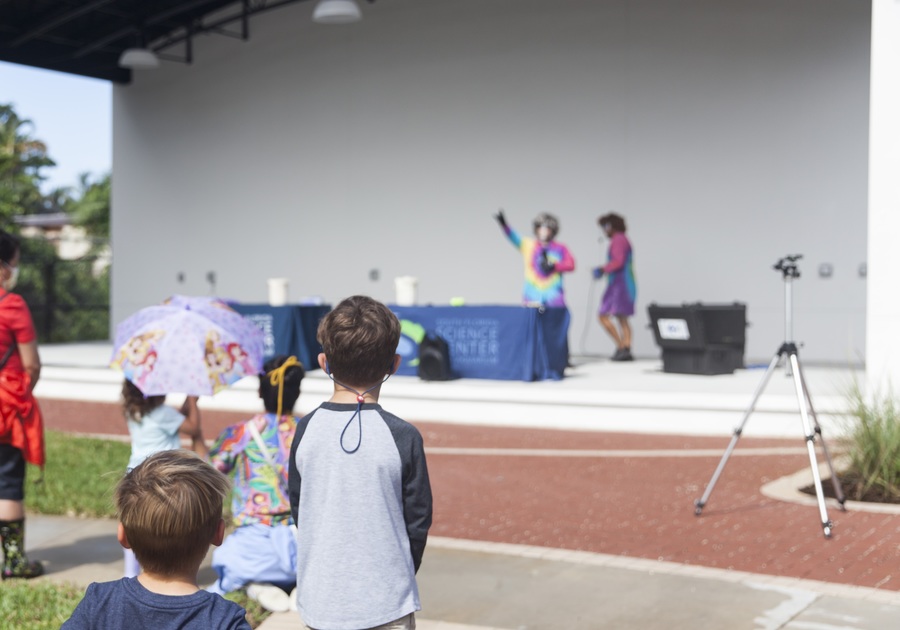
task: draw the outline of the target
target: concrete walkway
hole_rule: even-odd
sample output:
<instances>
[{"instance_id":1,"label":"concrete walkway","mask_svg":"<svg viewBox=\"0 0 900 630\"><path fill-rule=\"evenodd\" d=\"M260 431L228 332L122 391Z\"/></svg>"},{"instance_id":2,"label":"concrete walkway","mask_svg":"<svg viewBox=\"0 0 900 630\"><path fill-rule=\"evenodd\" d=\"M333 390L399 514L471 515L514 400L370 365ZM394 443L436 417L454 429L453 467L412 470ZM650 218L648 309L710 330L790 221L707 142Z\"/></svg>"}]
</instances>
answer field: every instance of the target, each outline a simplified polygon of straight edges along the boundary
<instances>
[{"instance_id":1,"label":"concrete walkway","mask_svg":"<svg viewBox=\"0 0 900 630\"><path fill-rule=\"evenodd\" d=\"M557 630L628 629L659 630L697 629L724 630L762 629L809 630L889 630L900 625L900 593L873 589L618 556L535 547L433 537L418 577L423 608L417 619L418 630ZM45 562L49 573L41 579L87 586L92 581L106 581L121 578L122 557L113 521L31 515L28 521L29 555ZM272 615L259 627L263 630L286 630L301 627L295 612ZM211 582L214 577L206 562L200 574L201 583Z\"/></svg>"}]
</instances>

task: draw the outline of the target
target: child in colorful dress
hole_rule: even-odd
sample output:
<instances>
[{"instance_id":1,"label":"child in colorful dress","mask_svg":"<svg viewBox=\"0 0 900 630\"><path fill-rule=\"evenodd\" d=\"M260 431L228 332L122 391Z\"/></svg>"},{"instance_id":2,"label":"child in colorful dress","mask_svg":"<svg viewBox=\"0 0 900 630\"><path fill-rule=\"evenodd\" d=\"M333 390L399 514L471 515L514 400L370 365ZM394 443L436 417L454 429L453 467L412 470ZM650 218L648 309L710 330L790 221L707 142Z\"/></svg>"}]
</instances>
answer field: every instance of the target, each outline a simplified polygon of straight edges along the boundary
<instances>
[{"instance_id":1,"label":"child in colorful dress","mask_svg":"<svg viewBox=\"0 0 900 630\"><path fill-rule=\"evenodd\" d=\"M181 434L191 438L191 449L203 458L209 454L202 433L197 396L187 396L180 411L165 404L166 395L146 396L131 381L125 380L123 386L124 411L131 439L131 454L126 471L132 470L151 455L161 451L177 449L181 446ZM125 547L125 566L124 575L128 578L137 576L140 572L140 566L132 551Z\"/></svg>"},{"instance_id":2,"label":"child in colorful dress","mask_svg":"<svg viewBox=\"0 0 900 630\"><path fill-rule=\"evenodd\" d=\"M520 252L523 258L525 278L523 292L523 304L528 305L537 305L553 307L565 307L562 273L575 270L575 261L566 246L554 240L559 230L558 220L552 215L543 212L535 218L533 225L536 238L523 237L507 224L502 208L495 217L508 239Z\"/></svg>"},{"instance_id":3,"label":"child in colorful dress","mask_svg":"<svg viewBox=\"0 0 900 630\"><path fill-rule=\"evenodd\" d=\"M305 371L295 357L277 356L264 365L265 374L260 375L259 394L267 411L246 421L226 428L217 439L210 452L210 462L221 472L234 475L232 514L235 529L214 552L212 566L220 578L208 590L222 594L247 586L247 593L267 609L277 612L288 610L291 601L286 591L291 589L296 579L296 537L287 490L288 460L297 422L293 408L300 394L300 387Z\"/></svg>"}]
</instances>

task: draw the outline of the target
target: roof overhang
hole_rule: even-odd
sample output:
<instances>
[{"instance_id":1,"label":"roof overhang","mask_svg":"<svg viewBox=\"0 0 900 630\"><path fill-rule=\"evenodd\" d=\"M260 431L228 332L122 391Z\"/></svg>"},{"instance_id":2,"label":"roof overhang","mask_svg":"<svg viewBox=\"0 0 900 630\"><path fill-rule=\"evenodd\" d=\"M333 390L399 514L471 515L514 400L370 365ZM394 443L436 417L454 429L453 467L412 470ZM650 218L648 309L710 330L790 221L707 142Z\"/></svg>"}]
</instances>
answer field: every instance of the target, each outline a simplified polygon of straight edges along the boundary
<instances>
[{"instance_id":1,"label":"roof overhang","mask_svg":"<svg viewBox=\"0 0 900 630\"><path fill-rule=\"evenodd\" d=\"M131 71L117 64L123 50L143 44L164 60L192 63L192 40L197 34L210 33L249 39L249 19L257 14L304 0L0 0L0 60L72 74L124 83L131 82Z\"/></svg>"}]
</instances>

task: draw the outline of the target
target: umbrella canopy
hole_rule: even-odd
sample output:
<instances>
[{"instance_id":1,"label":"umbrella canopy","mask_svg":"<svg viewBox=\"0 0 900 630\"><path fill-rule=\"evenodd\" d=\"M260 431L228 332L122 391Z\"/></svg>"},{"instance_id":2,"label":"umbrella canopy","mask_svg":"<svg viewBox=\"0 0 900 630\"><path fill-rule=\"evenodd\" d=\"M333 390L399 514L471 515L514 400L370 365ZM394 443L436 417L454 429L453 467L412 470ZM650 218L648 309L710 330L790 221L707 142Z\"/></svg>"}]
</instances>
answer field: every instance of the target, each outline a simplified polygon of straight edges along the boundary
<instances>
[{"instance_id":1,"label":"umbrella canopy","mask_svg":"<svg viewBox=\"0 0 900 630\"><path fill-rule=\"evenodd\" d=\"M174 296L164 303L142 309L117 326L110 366L118 369L147 396L180 393L191 395L212 395L247 375L261 373L263 358L263 333L258 327L218 299Z\"/></svg>"}]
</instances>

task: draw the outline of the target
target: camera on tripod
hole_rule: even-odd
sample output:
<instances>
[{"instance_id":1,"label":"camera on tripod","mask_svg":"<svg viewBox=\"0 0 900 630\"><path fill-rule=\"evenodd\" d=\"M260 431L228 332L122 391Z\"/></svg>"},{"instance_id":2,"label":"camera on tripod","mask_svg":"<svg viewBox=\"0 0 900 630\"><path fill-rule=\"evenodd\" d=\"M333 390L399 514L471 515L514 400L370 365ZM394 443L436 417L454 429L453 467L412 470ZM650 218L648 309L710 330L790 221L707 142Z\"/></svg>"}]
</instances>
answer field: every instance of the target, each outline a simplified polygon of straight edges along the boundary
<instances>
[{"instance_id":1,"label":"camera on tripod","mask_svg":"<svg viewBox=\"0 0 900 630\"><path fill-rule=\"evenodd\" d=\"M800 274L796 265L796 261L802 258L802 254L795 255L788 255L778 260L778 262L772 267L775 269L781 271L784 277L799 278Z\"/></svg>"},{"instance_id":2,"label":"camera on tripod","mask_svg":"<svg viewBox=\"0 0 900 630\"><path fill-rule=\"evenodd\" d=\"M837 499L841 510L845 511L845 497L823 437L813 406L799 360L797 345L792 338L792 280L799 277L796 263L803 255L787 255L774 264L774 269L781 271L783 275L785 296L785 340L772 359L761 382L756 391L753 398L740 423L735 429L731 439L701 498L695 501L695 515L699 516L707 503L718 480L742 433L744 428L773 372L780 362L784 361L789 368L788 373L793 379L813 478L821 525L826 538L830 539L833 523L828 517L815 449L815 443L819 442L829 469L834 490L834 495Z\"/></svg>"}]
</instances>

